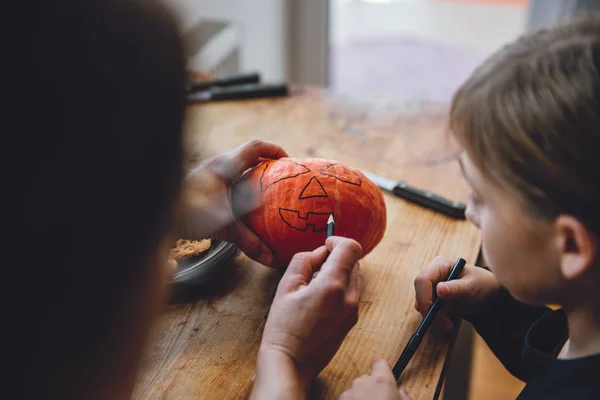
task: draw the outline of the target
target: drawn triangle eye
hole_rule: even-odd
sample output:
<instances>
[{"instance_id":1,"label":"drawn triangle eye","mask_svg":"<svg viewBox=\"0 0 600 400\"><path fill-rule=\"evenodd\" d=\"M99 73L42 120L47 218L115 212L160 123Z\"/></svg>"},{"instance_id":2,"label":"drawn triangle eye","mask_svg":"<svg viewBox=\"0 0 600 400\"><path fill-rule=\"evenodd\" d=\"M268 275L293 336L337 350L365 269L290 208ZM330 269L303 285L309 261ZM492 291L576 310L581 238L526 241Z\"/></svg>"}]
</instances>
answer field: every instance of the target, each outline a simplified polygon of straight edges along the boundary
<instances>
[{"instance_id":1,"label":"drawn triangle eye","mask_svg":"<svg viewBox=\"0 0 600 400\"><path fill-rule=\"evenodd\" d=\"M342 165L335 163L337 164L330 164L322 168L318 173L335 178L342 182L354 185L361 186L362 182L360 176L354 171Z\"/></svg>"},{"instance_id":2,"label":"drawn triangle eye","mask_svg":"<svg viewBox=\"0 0 600 400\"><path fill-rule=\"evenodd\" d=\"M322 184L317 178L313 176L300 194L299 199L303 199L319 197L327 198L328 196Z\"/></svg>"},{"instance_id":3,"label":"drawn triangle eye","mask_svg":"<svg viewBox=\"0 0 600 400\"><path fill-rule=\"evenodd\" d=\"M263 192L271 186L283 180L293 178L306 173L310 172L310 169L303 165L289 160L279 160L276 162L270 162L265 163L264 169L260 179L261 189Z\"/></svg>"}]
</instances>

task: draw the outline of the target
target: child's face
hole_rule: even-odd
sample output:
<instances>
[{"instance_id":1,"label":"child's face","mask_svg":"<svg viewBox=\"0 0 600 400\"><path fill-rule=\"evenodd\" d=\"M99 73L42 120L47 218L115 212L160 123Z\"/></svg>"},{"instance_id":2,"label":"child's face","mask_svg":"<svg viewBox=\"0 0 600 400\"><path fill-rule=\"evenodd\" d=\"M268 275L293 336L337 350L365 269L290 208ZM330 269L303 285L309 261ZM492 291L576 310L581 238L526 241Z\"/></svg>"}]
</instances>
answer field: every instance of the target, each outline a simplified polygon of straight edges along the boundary
<instances>
[{"instance_id":1,"label":"child's face","mask_svg":"<svg viewBox=\"0 0 600 400\"><path fill-rule=\"evenodd\" d=\"M517 299L530 304L550 304L556 296L562 280L559 267L560 254L558 254L553 243L555 237L552 223L532 216L525 210L514 191L497 185L484 178L465 152L461 157L460 161L463 172L472 189L472 195L466 211L467 219L481 229L482 234L484 259L501 284L507 288Z\"/></svg>"}]
</instances>

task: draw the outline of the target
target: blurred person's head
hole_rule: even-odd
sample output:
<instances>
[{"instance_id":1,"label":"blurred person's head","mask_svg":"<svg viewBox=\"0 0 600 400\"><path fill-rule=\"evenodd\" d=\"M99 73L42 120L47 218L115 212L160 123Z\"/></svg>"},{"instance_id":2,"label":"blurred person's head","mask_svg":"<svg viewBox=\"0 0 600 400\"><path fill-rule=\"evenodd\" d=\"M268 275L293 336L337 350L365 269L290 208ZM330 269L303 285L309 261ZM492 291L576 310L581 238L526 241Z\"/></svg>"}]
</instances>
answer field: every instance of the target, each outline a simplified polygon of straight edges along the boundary
<instances>
[{"instance_id":1,"label":"blurred person's head","mask_svg":"<svg viewBox=\"0 0 600 400\"><path fill-rule=\"evenodd\" d=\"M17 274L18 299L17 337L22 342L17 355L19 372L29 380L18 389L27 398L107 398L128 397L142 346L152 316L161 302L167 237L172 228L182 172L181 130L184 108L184 61L177 27L169 14L156 2L145 0L76 0L36 3L23 18L16 54L11 61L17 75L9 76L10 112L7 132L8 186L6 193L14 207L9 210L8 226L16 262L10 266Z\"/></svg>"},{"instance_id":2,"label":"blurred person's head","mask_svg":"<svg viewBox=\"0 0 600 400\"><path fill-rule=\"evenodd\" d=\"M482 230L484 256L500 282L520 300L535 304L559 304L568 308L582 306L592 294L597 300L600 280L600 14L593 14L571 22L525 35L496 53L477 69L455 94L450 113L450 130L465 151L462 157L462 166L475 194L467 209L467 217Z\"/></svg>"}]
</instances>

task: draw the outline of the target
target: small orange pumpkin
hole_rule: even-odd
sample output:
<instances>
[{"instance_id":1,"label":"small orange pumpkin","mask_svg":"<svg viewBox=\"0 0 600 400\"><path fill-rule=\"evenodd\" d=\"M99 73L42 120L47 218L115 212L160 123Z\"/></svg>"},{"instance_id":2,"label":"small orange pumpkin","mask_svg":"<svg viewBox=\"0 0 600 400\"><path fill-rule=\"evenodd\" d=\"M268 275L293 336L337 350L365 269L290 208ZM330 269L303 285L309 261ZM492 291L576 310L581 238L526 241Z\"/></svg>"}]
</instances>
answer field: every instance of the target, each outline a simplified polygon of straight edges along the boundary
<instances>
[{"instance_id":1,"label":"small orange pumpkin","mask_svg":"<svg viewBox=\"0 0 600 400\"><path fill-rule=\"evenodd\" d=\"M334 214L336 235L354 239L362 245L363 257L373 250L383 237L386 226L386 207L380 189L359 171L332 160L320 159L303 159L283 158L278 160L264 162L248 172L247 179L260 191L262 198L261 206L245 216L244 220L247 226L271 248L275 256L275 265L279 266L288 264L295 253L306 251L312 251L325 243L327 221L330 214Z\"/></svg>"}]
</instances>

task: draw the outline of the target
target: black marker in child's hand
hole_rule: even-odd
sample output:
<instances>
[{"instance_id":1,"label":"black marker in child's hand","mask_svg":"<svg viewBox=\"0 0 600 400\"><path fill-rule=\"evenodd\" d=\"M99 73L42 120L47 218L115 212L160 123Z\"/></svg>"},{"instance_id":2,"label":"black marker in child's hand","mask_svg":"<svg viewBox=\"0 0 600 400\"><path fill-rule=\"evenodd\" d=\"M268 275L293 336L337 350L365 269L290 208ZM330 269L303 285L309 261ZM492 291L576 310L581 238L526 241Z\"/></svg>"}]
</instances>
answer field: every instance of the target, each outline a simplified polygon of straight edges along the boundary
<instances>
[{"instance_id":1,"label":"black marker in child's hand","mask_svg":"<svg viewBox=\"0 0 600 400\"><path fill-rule=\"evenodd\" d=\"M408 343L392 370L392 371L397 381L403 371L408 364L410 360L417 350L426 332L431 325L441 306L441 299L436 294L434 289L434 300L428 311L416 331L412 336ZM449 281L458 278L466 263L465 259L459 258L453 267L446 281Z\"/></svg>"}]
</instances>

